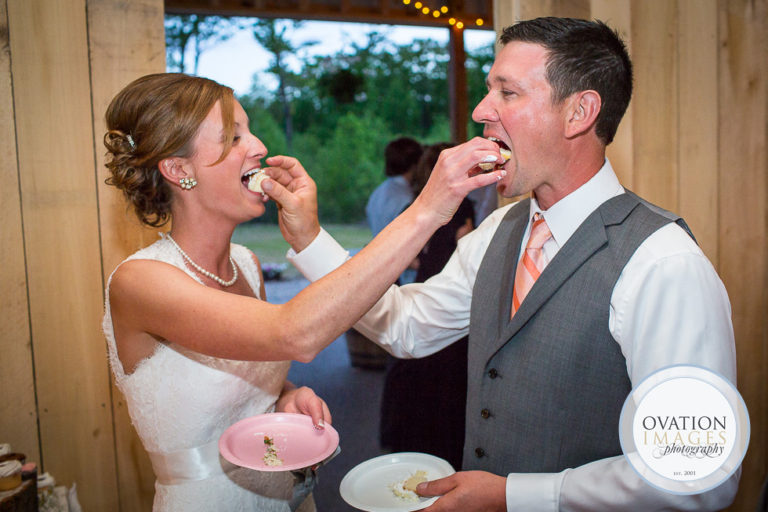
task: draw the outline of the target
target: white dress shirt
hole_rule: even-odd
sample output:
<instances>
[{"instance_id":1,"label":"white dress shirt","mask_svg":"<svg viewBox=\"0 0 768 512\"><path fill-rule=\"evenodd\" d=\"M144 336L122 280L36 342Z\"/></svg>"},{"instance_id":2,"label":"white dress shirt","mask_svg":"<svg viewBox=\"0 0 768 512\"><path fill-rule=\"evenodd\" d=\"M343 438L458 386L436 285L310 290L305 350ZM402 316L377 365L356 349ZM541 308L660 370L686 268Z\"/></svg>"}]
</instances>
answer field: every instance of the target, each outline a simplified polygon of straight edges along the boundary
<instances>
[{"instance_id":1,"label":"white dress shirt","mask_svg":"<svg viewBox=\"0 0 768 512\"><path fill-rule=\"evenodd\" d=\"M673 222L661 227L641 244L623 269L611 295L608 329L625 356L628 375L634 387L655 370L675 364L688 364L709 368L736 383L736 357L730 305L726 291L714 268L700 249L685 231ZM423 283L392 287L354 327L397 357L422 357L437 351L468 334L471 299L476 274L486 250L501 220L512 204L495 211L474 231L460 239L456 250L442 272ZM656 490L642 480L622 455L554 473L508 474L506 491L508 511L583 511L720 510L729 504L736 492L740 470L718 488L700 495L682 496ZM543 247L549 262L586 218L605 201L624 192L608 160L591 180L543 212L532 198L529 219L537 212L542 213L553 235ZM312 243L298 255L289 250L288 258L310 280L318 279L343 263L350 256L323 230ZM530 223L521 242L525 246L530 230Z\"/></svg>"}]
</instances>

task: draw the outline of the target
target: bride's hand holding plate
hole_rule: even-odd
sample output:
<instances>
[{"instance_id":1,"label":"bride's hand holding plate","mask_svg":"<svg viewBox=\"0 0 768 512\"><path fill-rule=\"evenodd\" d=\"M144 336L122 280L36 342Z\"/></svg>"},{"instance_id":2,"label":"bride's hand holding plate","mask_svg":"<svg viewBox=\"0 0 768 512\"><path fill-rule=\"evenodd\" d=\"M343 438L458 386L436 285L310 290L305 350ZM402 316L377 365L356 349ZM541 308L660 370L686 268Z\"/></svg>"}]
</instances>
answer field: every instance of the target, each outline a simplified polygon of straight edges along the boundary
<instances>
[{"instance_id":1,"label":"bride's hand holding plate","mask_svg":"<svg viewBox=\"0 0 768 512\"><path fill-rule=\"evenodd\" d=\"M313 425L319 429L324 428L326 424L331 424L332 417L328 407L324 400L317 396L311 388L305 386L297 388L290 383L286 383L286 386L280 396L276 404L275 411L280 412L296 413L311 416Z\"/></svg>"}]
</instances>

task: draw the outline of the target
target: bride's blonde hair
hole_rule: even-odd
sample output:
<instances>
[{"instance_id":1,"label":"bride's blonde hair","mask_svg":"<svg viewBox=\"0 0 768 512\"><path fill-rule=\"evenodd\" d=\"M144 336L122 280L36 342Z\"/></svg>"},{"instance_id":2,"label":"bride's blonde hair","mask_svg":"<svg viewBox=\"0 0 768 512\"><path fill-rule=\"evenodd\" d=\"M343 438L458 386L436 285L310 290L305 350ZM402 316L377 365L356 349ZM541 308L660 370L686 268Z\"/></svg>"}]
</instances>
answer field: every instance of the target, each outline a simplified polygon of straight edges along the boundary
<instances>
[{"instance_id":1,"label":"bride's blonde hair","mask_svg":"<svg viewBox=\"0 0 768 512\"><path fill-rule=\"evenodd\" d=\"M214 164L223 160L231 149L234 136L234 97L232 89L209 79L177 73L158 73L144 76L132 82L116 95L106 111L107 132L104 136L104 143L108 151L107 165L110 175L105 182L122 190L141 221L150 226L160 226L170 221L172 193L170 187L158 170L160 160L173 156L188 157L194 152L193 141L202 122L216 103L220 101L224 134L224 142L221 155Z\"/></svg>"}]
</instances>

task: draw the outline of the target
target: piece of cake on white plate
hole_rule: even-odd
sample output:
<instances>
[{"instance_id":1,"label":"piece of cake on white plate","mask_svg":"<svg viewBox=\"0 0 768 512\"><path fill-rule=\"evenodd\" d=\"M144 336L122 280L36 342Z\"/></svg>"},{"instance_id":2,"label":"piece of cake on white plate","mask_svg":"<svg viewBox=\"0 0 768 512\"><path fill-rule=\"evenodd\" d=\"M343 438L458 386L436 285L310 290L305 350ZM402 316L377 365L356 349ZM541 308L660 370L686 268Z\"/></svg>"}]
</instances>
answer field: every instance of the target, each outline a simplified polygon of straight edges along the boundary
<instances>
[{"instance_id":1,"label":"piece of cake on white plate","mask_svg":"<svg viewBox=\"0 0 768 512\"><path fill-rule=\"evenodd\" d=\"M418 485L423 482L427 482L427 472L423 470L418 470L406 479L390 485L390 487L394 495L406 501L418 501L419 495L415 492Z\"/></svg>"}]
</instances>

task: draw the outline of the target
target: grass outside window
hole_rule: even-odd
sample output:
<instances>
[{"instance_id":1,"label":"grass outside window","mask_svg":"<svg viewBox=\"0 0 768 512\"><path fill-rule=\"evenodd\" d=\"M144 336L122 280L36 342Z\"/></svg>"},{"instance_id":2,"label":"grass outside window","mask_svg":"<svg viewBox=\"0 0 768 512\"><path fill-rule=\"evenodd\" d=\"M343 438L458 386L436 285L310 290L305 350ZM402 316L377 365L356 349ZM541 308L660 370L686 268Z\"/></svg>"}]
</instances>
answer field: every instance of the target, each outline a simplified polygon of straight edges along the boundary
<instances>
[{"instance_id":1,"label":"grass outside window","mask_svg":"<svg viewBox=\"0 0 768 512\"><path fill-rule=\"evenodd\" d=\"M285 256L289 246L283 238L277 225L273 224L250 222L237 227L233 236L233 242L246 246L257 255L263 267L267 268L285 265L285 269L282 273L282 279L293 279L301 276L296 269L287 262ZM357 250L365 246L371 239L371 232L367 225L362 224L330 224L322 226L345 248L351 251Z\"/></svg>"}]
</instances>

